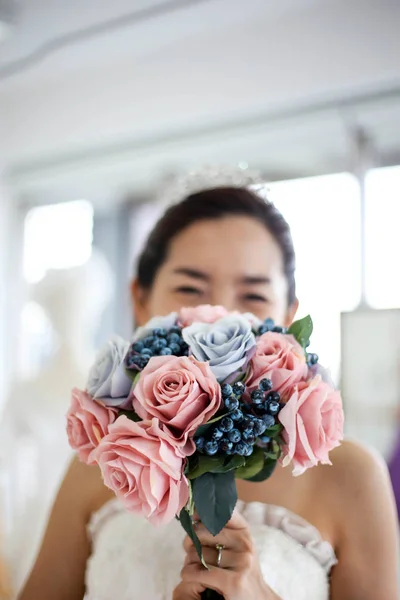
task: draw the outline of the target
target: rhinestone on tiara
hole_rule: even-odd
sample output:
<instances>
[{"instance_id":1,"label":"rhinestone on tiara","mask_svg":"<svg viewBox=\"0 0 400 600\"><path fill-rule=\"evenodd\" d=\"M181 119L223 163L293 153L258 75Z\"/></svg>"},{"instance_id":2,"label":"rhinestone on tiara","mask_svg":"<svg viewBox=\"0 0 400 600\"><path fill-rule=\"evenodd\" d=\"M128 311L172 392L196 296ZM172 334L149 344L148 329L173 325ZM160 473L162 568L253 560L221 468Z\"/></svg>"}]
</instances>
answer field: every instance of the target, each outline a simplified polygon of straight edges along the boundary
<instances>
[{"instance_id":1,"label":"rhinestone on tiara","mask_svg":"<svg viewBox=\"0 0 400 600\"><path fill-rule=\"evenodd\" d=\"M245 165L239 165L235 167L228 167L206 166L176 177L162 186L157 195L157 199L161 204L169 206L176 204L180 202L189 195L216 188L229 187L244 187L250 189L261 197L266 200L266 183L260 173L251 170Z\"/></svg>"}]
</instances>

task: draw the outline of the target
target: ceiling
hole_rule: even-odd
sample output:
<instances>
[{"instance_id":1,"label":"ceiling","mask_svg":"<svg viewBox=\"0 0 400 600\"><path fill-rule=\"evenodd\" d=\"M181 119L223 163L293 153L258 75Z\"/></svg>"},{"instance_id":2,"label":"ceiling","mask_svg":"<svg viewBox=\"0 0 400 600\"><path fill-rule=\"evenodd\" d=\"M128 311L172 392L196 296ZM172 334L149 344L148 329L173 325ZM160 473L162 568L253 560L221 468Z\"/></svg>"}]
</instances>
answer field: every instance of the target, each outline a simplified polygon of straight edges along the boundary
<instances>
[{"instance_id":1,"label":"ceiling","mask_svg":"<svg viewBox=\"0 0 400 600\"><path fill-rule=\"evenodd\" d=\"M17 9L12 33L0 43L0 156L11 186L28 196L55 197L88 194L111 197L133 189L149 188L160 174L202 162L232 163L243 160L263 170L270 179L352 169L355 159L354 130L364 130L371 159L384 164L400 162L400 3L396 0L256 0L153 0L70 0L24 0L14 4Z\"/></svg>"},{"instance_id":2,"label":"ceiling","mask_svg":"<svg viewBox=\"0 0 400 600\"><path fill-rule=\"evenodd\" d=\"M14 15L14 11L15 7L14 3L9 0L0 0L0 43L8 37L10 33L10 27L12 23Z\"/></svg>"},{"instance_id":3,"label":"ceiling","mask_svg":"<svg viewBox=\"0 0 400 600\"><path fill-rule=\"evenodd\" d=\"M57 40L57 47L43 53L39 60L34 62L34 77L54 74L61 64L69 70L93 67L101 63L119 59L126 54L139 57L148 54L155 54L167 44L183 41L189 36L207 35L253 23L260 19L272 22L293 15L317 4L319 0L250 0L244 10L243 3L236 0L137 0L115 0L111 2L95 0L71 0L67 3L55 0L25 0L18 3L13 34L2 44L0 58L0 81L5 68L34 55L41 49ZM30 67L21 70L27 77Z\"/></svg>"}]
</instances>

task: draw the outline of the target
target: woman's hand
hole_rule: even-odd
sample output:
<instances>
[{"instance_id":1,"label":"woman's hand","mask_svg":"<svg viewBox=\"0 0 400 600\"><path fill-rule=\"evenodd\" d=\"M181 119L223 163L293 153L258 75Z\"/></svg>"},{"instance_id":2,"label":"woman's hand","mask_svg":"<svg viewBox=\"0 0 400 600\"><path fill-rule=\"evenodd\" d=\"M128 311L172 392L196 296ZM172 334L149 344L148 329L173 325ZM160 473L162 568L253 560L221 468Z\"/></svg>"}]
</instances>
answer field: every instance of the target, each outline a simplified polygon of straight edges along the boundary
<instances>
[{"instance_id":1,"label":"woman's hand","mask_svg":"<svg viewBox=\"0 0 400 600\"><path fill-rule=\"evenodd\" d=\"M224 529L214 538L201 523L196 526L196 533L203 547L203 557L210 570L205 569L199 559L192 541L187 537L184 543L184 547L187 553L185 563L181 573L182 583L174 592L173 600L198 600L205 589L209 588L216 591L227 600L280 600L265 583L261 573L258 559L246 521L239 513L235 512L232 518Z\"/></svg>"},{"instance_id":2,"label":"woman's hand","mask_svg":"<svg viewBox=\"0 0 400 600\"><path fill-rule=\"evenodd\" d=\"M172 600L200 600L202 592L204 592L206 588L200 584L194 583L190 583L182 582L174 589L173 593Z\"/></svg>"}]
</instances>

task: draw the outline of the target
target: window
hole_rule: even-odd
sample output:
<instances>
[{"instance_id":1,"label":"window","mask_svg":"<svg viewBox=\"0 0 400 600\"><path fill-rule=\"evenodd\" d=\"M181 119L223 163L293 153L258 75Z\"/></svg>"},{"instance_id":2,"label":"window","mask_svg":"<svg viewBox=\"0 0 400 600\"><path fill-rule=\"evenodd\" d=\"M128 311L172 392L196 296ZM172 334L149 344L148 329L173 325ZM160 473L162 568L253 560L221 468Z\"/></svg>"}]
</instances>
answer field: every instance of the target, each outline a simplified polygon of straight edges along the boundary
<instances>
[{"instance_id":1,"label":"window","mask_svg":"<svg viewBox=\"0 0 400 600\"><path fill-rule=\"evenodd\" d=\"M65 203L38 207L31 210L26 217L24 236L24 277L30 284L40 281L49 269L64 269L83 264L90 258L92 247L93 209L90 203L85 201L75 201Z\"/></svg>"},{"instance_id":2,"label":"window","mask_svg":"<svg viewBox=\"0 0 400 600\"><path fill-rule=\"evenodd\" d=\"M268 184L268 196L282 212L291 226L297 258L297 294L300 301L299 316L311 314L314 324L313 347L319 354L321 363L330 367L334 379L338 381L340 368L340 312L354 309L360 301L361 270L360 235L360 199L358 182L352 175L344 173L332 175L279 182Z\"/></svg>"},{"instance_id":3,"label":"window","mask_svg":"<svg viewBox=\"0 0 400 600\"><path fill-rule=\"evenodd\" d=\"M36 207L27 213L24 229L23 264L24 277L28 284L37 284L43 279L48 271L52 270L69 269L86 263L90 258L92 251L93 225L93 209L90 203L85 201L73 201L66 203ZM20 376L24 378L32 377L43 367L54 348L56 342L50 321L44 310L38 303L29 301L22 307L20 326L19 363L18 368Z\"/></svg>"}]
</instances>

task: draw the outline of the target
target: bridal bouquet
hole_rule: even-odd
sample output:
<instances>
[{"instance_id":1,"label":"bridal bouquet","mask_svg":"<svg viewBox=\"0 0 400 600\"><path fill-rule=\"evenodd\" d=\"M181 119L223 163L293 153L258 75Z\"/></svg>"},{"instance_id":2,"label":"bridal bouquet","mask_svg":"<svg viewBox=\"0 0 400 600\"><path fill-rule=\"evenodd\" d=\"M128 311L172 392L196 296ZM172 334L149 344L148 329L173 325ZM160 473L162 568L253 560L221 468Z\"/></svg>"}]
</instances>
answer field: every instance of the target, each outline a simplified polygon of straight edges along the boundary
<instances>
[{"instance_id":1,"label":"bridal bouquet","mask_svg":"<svg viewBox=\"0 0 400 600\"><path fill-rule=\"evenodd\" d=\"M310 317L297 321L287 330L274 324L269 318L262 323L252 314L229 313L221 306L199 306L154 319L138 330L130 343L119 338L111 339L100 352L91 370L85 391L74 388L67 418L67 431L70 444L85 464L99 464L105 483L116 495L128 510L141 515L156 525L165 524L177 516L202 558L201 547L193 525L194 511L212 535L217 535L230 519L237 501L235 478L261 482L271 475L279 460L284 466L292 464L294 476L319 463L329 464L329 453L342 440L343 414L340 394L318 375L318 356L307 352L313 324Z\"/></svg>"}]
</instances>

